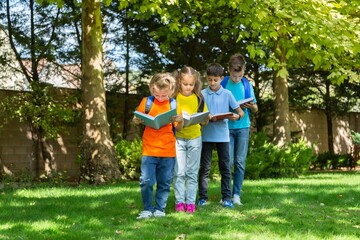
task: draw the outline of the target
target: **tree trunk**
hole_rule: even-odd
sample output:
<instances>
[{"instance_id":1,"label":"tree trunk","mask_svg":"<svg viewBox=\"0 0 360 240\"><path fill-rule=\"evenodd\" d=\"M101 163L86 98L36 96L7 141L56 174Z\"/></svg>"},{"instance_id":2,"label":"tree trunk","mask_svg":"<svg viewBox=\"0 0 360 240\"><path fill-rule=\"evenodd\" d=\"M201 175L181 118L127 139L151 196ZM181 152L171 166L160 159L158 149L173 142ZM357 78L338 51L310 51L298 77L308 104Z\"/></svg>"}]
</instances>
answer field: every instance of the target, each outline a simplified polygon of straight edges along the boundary
<instances>
[{"instance_id":1,"label":"tree trunk","mask_svg":"<svg viewBox=\"0 0 360 240\"><path fill-rule=\"evenodd\" d=\"M274 95L274 113L273 136L273 143L279 146L282 146L291 141L291 132L289 118L289 112L288 89L288 83L286 77L277 76L277 72L274 73L273 87ZM283 67L286 63L286 51L281 47L281 52L278 58Z\"/></svg>"},{"instance_id":2,"label":"tree trunk","mask_svg":"<svg viewBox=\"0 0 360 240\"><path fill-rule=\"evenodd\" d=\"M102 25L100 11L100 0L83 0L82 4L82 85L83 103L83 139L81 145L82 159L83 163L81 167L81 179L92 183L99 184L111 180L120 178L120 173L117 161L116 161L114 145L111 138L107 117L105 92L103 80L102 57Z\"/></svg>"},{"instance_id":3,"label":"tree trunk","mask_svg":"<svg viewBox=\"0 0 360 240\"><path fill-rule=\"evenodd\" d=\"M328 147L329 153L334 154L333 132L333 125L332 120L333 116L332 105L332 101L330 95L330 83L327 79L326 81L326 97L325 95L326 102L325 111L327 123L327 127L328 135L327 133L328 139Z\"/></svg>"}]
</instances>

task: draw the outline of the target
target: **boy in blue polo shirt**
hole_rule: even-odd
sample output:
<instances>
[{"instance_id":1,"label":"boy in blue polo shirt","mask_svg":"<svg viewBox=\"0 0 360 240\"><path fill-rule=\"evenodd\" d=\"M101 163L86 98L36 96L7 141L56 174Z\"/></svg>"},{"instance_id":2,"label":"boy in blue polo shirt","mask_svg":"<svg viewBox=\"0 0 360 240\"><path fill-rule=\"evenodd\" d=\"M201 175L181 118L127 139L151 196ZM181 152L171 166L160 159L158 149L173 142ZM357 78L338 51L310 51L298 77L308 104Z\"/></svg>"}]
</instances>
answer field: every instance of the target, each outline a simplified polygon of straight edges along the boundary
<instances>
[{"instance_id":1,"label":"boy in blue polo shirt","mask_svg":"<svg viewBox=\"0 0 360 240\"><path fill-rule=\"evenodd\" d=\"M216 62L207 66L207 74L206 78L209 86L201 91L209 111L211 115L210 122L206 125L202 127L202 146L199 175L199 197L198 206L205 206L208 199L207 190L208 192L208 179L211 167L212 157L212 151L215 146L218 154L218 161L221 178L221 185L222 203L224 207L233 208L233 204L231 198L232 193L231 188L230 154L229 149L229 143L230 141L228 125L228 120L235 121L241 119L244 115L244 113L235 99L231 92L223 88L220 84L223 78L224 70L222 66ZM228 119L220 120L216 119L215 114L230 112L229 109L234 109L237 113L233 113Z\"/></svg>"}]
</instances>

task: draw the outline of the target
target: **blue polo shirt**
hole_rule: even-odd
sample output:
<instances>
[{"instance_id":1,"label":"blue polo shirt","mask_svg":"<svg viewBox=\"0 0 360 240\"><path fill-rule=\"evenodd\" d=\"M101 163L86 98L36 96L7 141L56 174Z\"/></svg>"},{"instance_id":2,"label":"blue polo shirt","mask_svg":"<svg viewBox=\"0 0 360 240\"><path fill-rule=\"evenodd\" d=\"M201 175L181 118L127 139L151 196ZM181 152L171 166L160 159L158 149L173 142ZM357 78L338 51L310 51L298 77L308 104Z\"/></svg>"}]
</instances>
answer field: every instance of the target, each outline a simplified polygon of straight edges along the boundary
<instances>
[{"instance_id":1,"label":"blue polo shirt","mask_svg":"<svg viewBox=\"0 0 360 240\"><path fill-rule=\"evenodd\" d=\"M209 111L212 115L220 113L225 113L230 111L239 107L239 105L230 91L225 89L222 86L218 91L214 92L208 87L201 91ZM228 119L223 120L214 122L210 122L206 125L202 127L202 142L230 142L229 132L228 125Z\"/></svg>"}]
</instances>

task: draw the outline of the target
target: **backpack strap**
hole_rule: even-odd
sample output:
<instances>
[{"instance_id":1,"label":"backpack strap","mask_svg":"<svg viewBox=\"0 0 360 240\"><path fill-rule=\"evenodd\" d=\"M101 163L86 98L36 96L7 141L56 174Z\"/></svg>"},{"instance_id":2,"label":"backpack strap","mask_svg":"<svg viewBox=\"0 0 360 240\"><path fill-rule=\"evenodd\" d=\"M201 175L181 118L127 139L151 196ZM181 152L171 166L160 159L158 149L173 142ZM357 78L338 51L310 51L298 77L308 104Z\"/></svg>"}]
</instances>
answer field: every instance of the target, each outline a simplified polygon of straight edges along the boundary
<instances>
[{"instance_id":1,"label":"backpack strap","mask_svg":"<svg viewBox=\"0 0 360 240\"><path fill-rule=\"evenodd\" d=\"M196 95L197 96L198 104L198 108L197 112L203 112L204 108L204 98Z\"/></svg>"},{"instance_id":2,"label":"backpack strap","mask_svg":"<svg viewBox=\"0 0 360 240\"><path fill-rule=\"evenodd\" d=\"M243 76L242 81L244 86L245 98L249 98L251 97L250 88L250 84L248 80L244 77Z\"/></svg>"},{"instance_id":3,"label":"backpack strap","mask_svg":"<svg viewBox=\"0 0 360 240\"><path fill-rule=\"evenodd\" d=\"M147 98L145 108L145 113L147 114L149 113L151 108L154 101L154 96L150 96L148 97Z\"/></svg>"},{"instance_id":4,"label":"backpack strap","mask_svg":"<svg viewBox=\"0 0 360 240\"><path fill-rule=\"evenodd\" d=\"M225 76L221 82L220 85L224 88L226 88L227 83L229 79L229 76Z\"/></svg>"}]
</instances>

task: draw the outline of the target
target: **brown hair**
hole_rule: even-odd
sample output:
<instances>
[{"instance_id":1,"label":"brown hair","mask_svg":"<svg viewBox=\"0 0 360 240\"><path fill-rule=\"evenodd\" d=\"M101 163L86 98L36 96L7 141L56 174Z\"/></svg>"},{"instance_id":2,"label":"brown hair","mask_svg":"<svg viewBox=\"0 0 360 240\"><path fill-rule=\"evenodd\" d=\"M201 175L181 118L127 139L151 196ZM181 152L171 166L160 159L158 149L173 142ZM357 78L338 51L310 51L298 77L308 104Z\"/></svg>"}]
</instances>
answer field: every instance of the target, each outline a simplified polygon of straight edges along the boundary
<instances>
[{"instance_id":1,"label":"brown hair","mask_svg":"<svg viewBox=\"0 0 360 240\"><path fill-rule=\"evenodd\" d=\"M224 74L224 68L218 63L212 63L207 66L207 71L206 69L207 76L218 76L222 77Z\"/></svg>"},{"instance_id":2,"label":"brown hair","mask_svg":"<svg viewBox=\"0 0 360 240\"><path fill-rule=\"evenodd\" d=\"M232 71L239 72L246 69L245 68L246 63L245 58L242 54L238 53L237 53L233 55L232 55L229 60L228 65L229 71Z\"/></svg>"},{"instance_id":3,"label":"brown hair","mask_svg":"<svg viewBox=\"0 0 360 240\"><path fill-rule=\"evenodd\" d=\"M193 77L195 81L194 82L194 87L193 91L196 95L200 97L202 96L201 92L202 88L202 85L200 73L193 68L188 66L186 66L182 68L177 70L173 73L176 79L176 88L174 94L174 98L180 92L182 75L183 76L185 75L189 75Z\"/></svg>"},{"instance_id":4,"label":"brown hair","mask_svg":"<svg viewBox=\"0 0 360 240\"><path fill-rule=\"evenodd\" d=\"M159 73L154 75L150 81L149 88L151 94L153 94L153 87L155 86L159 89L161 90L166 88L170 88L170 94L171 96L175 89L175 82L176 82L174 78L171 74L166 72L167 73Z\"/></svg>"}]
</instances>

